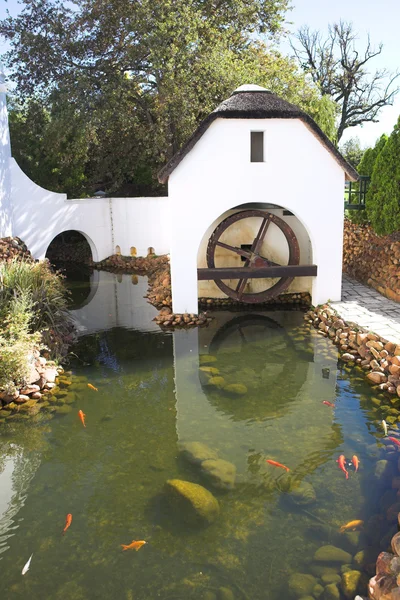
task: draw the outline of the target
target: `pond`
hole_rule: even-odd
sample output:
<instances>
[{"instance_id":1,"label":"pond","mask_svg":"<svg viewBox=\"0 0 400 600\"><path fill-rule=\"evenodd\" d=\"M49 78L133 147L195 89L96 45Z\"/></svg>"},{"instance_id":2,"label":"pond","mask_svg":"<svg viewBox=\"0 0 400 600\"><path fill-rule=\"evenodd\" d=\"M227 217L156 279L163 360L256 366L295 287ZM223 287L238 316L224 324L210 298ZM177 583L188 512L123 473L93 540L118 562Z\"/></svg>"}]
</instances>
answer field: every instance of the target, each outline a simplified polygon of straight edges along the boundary
<instances>
[{"instance_id":1,"label":"pond","mask_svg":"<svg viewBox=\"0 0 400 600\"><path fill-rule=\"evenodd\" d=\"M397 529L395 519L385 511L398 500L387 473L394 474L397 455L382 444L382 429L383 399L364 382L362 373L338 363L337 349L304 321L302 311L219 311L208 328L162 332L152 320L157 312L145 301L147 279L101 272L92 274L91 289L85 293L85 278L73 285L76 301L72 312L81 336L71 352L71 371L60 385L62 394L35 416L22 420L9 419L0 429L0 591L8 600L35 599L208 600L272 600L321 594L322 586L334 584L360 550L370 549L372 562ZM219 514L209 527L188 525L180 508L174 511L164 491L166 481L177 479L203 485L219 502ZM354 519L365 521L361 531L339 533L339 527ZM328 544L344 553L321 560L313 555ZM147 541L139 551L121 549L134 540ZM346 457L348 480L336 461L343 453ZM358 472L348 464L354 454L361 460ZM33 552L30 570L22 577L21 570ZM65 518L70 513L74 518L64 536ZM288 472L265 461L271 460L289 467ZM289 578L299 572L309 578L290 578L292 590L288 592ZM78 417L78 409L86 415L85 429Z\"/></svg>"}]
</instances>

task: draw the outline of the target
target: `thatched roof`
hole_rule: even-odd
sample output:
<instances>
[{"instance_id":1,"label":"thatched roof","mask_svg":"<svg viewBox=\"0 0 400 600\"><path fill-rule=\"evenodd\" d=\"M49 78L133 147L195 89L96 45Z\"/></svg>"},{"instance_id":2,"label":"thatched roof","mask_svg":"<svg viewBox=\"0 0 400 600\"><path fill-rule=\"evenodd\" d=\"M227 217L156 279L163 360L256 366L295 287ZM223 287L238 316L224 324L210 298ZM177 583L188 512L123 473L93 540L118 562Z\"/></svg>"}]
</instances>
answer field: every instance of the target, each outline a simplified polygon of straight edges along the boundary
<instances>
[{"instance_id":1,"label":"thatched roof","mask_svg":"<svg viewBox=\"0 0 400 600\"><path fill-rule=\"evenodd\" d=\"M195 132L184 145L159 172L158 177L160 183L166 183L170 175L203 135L213 121L220 118L227 119L301 119L332 155L346 173L346 179L353 181L358 180L358 174L355 170L344 158L311 117L297 106L286 101L270 91L255 85L246 85L238 88L228 99L224 101L211 113L203 120Z\"/></svg>"}]
</instances>

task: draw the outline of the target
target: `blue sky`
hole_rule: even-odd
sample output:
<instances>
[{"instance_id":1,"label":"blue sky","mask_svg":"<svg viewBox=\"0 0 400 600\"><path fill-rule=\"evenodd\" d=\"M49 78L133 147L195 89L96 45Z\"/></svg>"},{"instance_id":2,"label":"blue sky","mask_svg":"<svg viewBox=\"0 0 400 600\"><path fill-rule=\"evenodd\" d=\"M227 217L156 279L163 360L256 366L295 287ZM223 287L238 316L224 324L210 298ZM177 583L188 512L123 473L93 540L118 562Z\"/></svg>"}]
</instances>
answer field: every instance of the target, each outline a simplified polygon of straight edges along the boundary
<instances>
[{"instance_id":1,"label":"blue sky","mask_svg":"<svg viewBox=\"0 0 400 600\"><path fill-rule=\"evenodd\" d=\"M384 45L382 55L371 61L371 69L384 68L394 71L400 67L400 36L398 32L398 25L400 21L400 0L334 0L292 0L293 8L287 15L288 29L294 31L302 25L307 24L313 29L327 30L327 24L340 20L352 21L359 36L361 49L369 32L373 44L377 45L382 41ZM380 114L380 122L376 124L368 123L361 127L353 128L346 131L342 139L344 141L350 137L359 136L362 145L372 145L382 133L390 133L400 114L400 94L393 107L385 107ZM14 16L21 9L17 0L0 0L0 18L5 17L7 7ZM285 42L281 47L282 51L290 53L289 45ZM5 50L5 45L0 41L0 53Z\"/></svg>"}]
</instances>

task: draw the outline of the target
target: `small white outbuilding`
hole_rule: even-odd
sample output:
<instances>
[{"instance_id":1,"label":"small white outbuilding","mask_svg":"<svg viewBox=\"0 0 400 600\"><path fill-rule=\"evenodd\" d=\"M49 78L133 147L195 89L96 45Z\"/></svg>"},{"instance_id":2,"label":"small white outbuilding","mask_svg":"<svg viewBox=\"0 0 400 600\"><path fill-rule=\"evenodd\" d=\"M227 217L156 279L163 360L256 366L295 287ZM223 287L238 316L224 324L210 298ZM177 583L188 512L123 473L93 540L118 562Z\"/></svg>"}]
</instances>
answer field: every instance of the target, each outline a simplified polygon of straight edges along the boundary
<instances>
[{"instance_id":1,"label":"small white outbuilding","mask_svg":"<svg viewBox=\"0 0 400 600\"><path fill-rule=\"evenodd\" d=\"M235 268L297 264L308 267L302 271L309 276L289 278L285 289L289 291L310 291L314 305L341 297L343 220L344 216L344 180L355 181L359 177L309 115L265 89L254 85L240 87L205 119L181 150L172 158L159 175L160 182L168 184L169 209L171 216L171 230L170 245L173 309L176 313L197 312L198 296L223 297L227 287L249 301L279 281L275 279L229 277L229 270L224 274L225 282L198 281L198 274L206 275L204 268L209 266ZM250 213L248 219L226 219L242 210L259 210L272 216L263 220L261 215ZM265 230L255 253L254 242L264 225ZM295 253L288 243L294 235L299 245Z\"/></svg>"},{"instance_id":2,"label":"small white outbuilding","mask_svg":"<svg viewBox=\"0 0 400 600\"><path fill-rule=\"evenodd\" d=\"M235 297L251 303L270 293L310 291L313 304L340 299L341 291L344 185L345 179L355 181L358 176L316 124L306 113L263 88L253 85L240 87L202 122L194 134L159 174L159 181L168 184L168 198L97 198L70 200L63 194L53 193L39 187L23 173L12 156L9 135L4 75L0 73L0 236L18 236L27 244L35 258L43 259L52 240L61 233L71 230L80 232L89 243L94 261L99 261L115 253L145 255L153 249L157 254L170 253L171 264L173 312L198 312L198 297ZM216 276L211 269L225 269ZM238 276L237 269L243 269L244 277Z\"/></svg>"}]
</instances>

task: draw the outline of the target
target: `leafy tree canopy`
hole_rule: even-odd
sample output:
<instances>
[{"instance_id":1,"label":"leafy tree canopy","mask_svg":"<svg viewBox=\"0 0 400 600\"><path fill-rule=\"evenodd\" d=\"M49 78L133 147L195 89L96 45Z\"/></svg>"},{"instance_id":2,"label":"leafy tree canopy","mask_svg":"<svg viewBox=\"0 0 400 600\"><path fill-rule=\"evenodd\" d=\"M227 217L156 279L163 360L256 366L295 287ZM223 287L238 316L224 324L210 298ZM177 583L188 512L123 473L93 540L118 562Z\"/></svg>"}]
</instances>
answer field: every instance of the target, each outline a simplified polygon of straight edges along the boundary
<instances>
[{"instance_id":1,"label":"leafy tree canopy","mask_svg":"<svg viewBox=\"0 0 400 600\"><path fill-rule=\"evenodd\" d=\"M372 176L373 169L376 159L388 140L388 136L384 133L377 141L373 148L368 148L364 153L360 162L357 167L357 169L360 175L370 177Z\"/></svg>"},{"instance_id":2,"label":"leafy tree canopy","mask_svg":"<svg viewBox=\"0 0 400 600\"><path fill-rule=\"evenodd\" d=\"M155 177L157 170L177 151L203 118L237 87L246 82L262 85L300 106L312 115L329 137L334 137L335 105L327 98L322 98L318 88L301 73L294 61L279 54L267 39L280 34L288 0L141 0L73 0L71 10L60 0L22 0L24 7L20 15L0 20L0 34L10 42L11 48L5 59L16 87L15 94L19 102L12 119L11 130L14 157L23 160L26 172L42 185L74 195L88 195L101 185L108 193L139 194L161 193ZM42 159L49 164L43 181L39 166ZM254 33L264 35L265 41L255 40Z\"/></svg>"}]
</instances>

